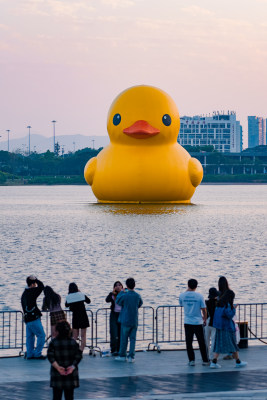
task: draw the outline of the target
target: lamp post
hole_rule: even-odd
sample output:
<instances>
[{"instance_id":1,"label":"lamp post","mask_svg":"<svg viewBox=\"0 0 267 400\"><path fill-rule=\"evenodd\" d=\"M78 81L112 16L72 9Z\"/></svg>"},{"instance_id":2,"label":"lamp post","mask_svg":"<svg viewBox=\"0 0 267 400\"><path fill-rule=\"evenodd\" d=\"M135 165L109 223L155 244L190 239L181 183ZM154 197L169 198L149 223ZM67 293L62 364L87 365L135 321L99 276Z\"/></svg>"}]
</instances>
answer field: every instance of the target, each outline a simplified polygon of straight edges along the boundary
<instances>
[{"instance_id":1,"label":"lamp post","mask_svg":"<svg viewBox=\"0 0 267 400\"><path fill-rule=\"evenodd\" d=\"M74 154L75 152L75 142L74 140L73 144Z\"/></svg>"},{"instance_id":2,"label":"lamp post","mask_svg":"<svg viewBox=\"0 0 267 400\"><path fill-rule=\"evenodd\" d=\"M30 156L30 132L31 126L27 126L27 127L29 130L29 148L28 151L29 149L28 153Z\"/></svg>"},{"instance_id":3,"label":"lamp post","mask_svg":"<svg viewBox=\"0 0 267 400\"><path fill-rule=\"evenodd\" d=\"M93 150L94 148L94 144L95 140L94 139L92 140L93 146Z\"/></svg>"},{"instance_id":4,"label":"lamp post","mask_svg":"<svg viewBox=\"0 0 267 400\"><path fill-rule=\"evenodd\" d=\"M9 134L10 130L9 129L5 131L8 133L8 153L9 151Z\"/></svg>"},{"instance_id":5,"label":"lamp post","mask_svg":"<svg viewBox=\"0 0 267 400\"><path fill-rule=\"evenodd\" d=\"M54 120L50 122L54 123L53 124L53 134L54 148L54 155L55 153L55 125L57 121Z\"/></svg>"}]
</instances>

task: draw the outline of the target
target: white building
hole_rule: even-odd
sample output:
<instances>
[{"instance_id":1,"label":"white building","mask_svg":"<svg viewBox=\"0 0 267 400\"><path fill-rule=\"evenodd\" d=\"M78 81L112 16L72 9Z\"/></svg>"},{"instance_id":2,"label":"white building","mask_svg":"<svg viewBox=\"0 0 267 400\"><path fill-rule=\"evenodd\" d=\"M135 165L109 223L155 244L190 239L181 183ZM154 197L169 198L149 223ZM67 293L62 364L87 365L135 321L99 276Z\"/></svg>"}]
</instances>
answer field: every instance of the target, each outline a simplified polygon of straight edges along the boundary
<instances>
[{"instance_id":1,"label":"white building","mask_svg":"<svg viewBox=\"0 0 267 400\"><path fill-rule=\"evenodd\" d=\"M189 117L185 116L180 118L181 122L180 132L178 137L178 141L181 145L200 146L210 145L214 146L215 150L222 152L242 152L242 127L239 121L236 120L236 113L229 110L227 114L223 113L215 112L210 116L197 116Z\"/></svg>"}]
</instances>

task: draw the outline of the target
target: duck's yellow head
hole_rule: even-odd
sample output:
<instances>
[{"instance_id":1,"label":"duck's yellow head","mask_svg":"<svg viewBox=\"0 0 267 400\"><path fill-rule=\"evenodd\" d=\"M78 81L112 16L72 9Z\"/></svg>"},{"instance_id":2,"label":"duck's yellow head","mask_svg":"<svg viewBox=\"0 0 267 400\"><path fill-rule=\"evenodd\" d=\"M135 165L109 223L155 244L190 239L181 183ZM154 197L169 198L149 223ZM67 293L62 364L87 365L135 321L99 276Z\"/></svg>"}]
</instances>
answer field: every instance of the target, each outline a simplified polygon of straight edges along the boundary
<instances>
[{"instance_id":1,"label":"duck's yellow head","mask_svg":"<svg viewBox=\"0 0 267 400\"><path fill-rule=\"evenodd\" d=\"M168 144L176 142L180 127L180 120L178 110L172 98L165 92L157 88L150 86L141 85L132 87L119 94L113 102L109 110L107 122L107 129L110 137L111 143L117 143L129 145L147 145Z\"/></svg>"}]
</instances>

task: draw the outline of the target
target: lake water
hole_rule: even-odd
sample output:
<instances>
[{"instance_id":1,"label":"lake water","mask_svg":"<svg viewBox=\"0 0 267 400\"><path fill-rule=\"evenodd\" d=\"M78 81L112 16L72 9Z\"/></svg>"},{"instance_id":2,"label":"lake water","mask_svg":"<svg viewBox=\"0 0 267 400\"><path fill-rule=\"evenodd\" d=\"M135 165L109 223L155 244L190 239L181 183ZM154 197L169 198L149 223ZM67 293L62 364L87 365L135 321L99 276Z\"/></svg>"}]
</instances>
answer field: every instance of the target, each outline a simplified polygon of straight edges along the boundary
<instances>
[{"instance_id":1,"label":"lake water","mask_svg":"<svg viewBox=\"0 0 267 400\"><path fill-rule=\"evenodd\" d=\"M236 293L236 302L267 302L267 262L266 257L267 185L202 185L197 189L192 201L193 205L104 205L98 204L89 186L40 186L0 187L0 220L1 224L0 239L0 309L20 309L20 297L25 285L25 277L33 273L46 284L50 285L65 298L69 282L75 281L83 292L90 296L93 310L105 306L105 297L112 288L113 282L118 279L124 282L127 277L132 276L136 279L137 289L143 298L144 304L154 306L166 304L176 304L179 293L185 290L187 279L194 277L199 281L199 290L206 298L209 287L216 286L219 276L226 275L232 288Z\"/></svg>"}]
</instances>

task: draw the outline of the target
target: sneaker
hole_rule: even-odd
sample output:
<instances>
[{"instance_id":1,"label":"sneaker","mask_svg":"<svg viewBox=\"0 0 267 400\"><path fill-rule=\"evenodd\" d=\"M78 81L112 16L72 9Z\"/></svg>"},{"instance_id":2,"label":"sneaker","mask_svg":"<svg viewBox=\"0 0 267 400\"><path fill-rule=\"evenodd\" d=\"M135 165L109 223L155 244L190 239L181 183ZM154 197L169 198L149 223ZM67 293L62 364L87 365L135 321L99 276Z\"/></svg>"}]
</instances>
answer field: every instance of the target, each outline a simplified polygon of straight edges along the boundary
<instances>
[{"instance_id":1,"label":"sneaker","mask_svg":"<svg viewBox=\"0 0 267 400\"><path fill-rule=\"evenodd\" d=\"M247 362L241 361L240 363L236 363L235 368L241 368L246 366L247 364Z\"/></svg>"},{"instance_id":2,"label":"sneaker","mask_svg":"<svg viewBox=\"0 0 267 400\"><path fill-rule=\"evenodd\" d=\"M126 357L122 357L118 356L119 357L115 357L115 361L124 361L125 362L126 361Z\"/></svg>"},{"instance_id":3,"label":"sneaker","mask_svg":"<svg viewBox=\"0 0 267 400\"><path fill-rule=\"evenodd\" d=\"M112 351L111 356L117 357L119 354L118 352L113 352Z\"/></svg>"},{"instance_id":4,"label":"sneaker","mask_svg":"<svg viewBox=\"0 0 267 400\"><path fill-rule=\"evenodd\" d=\"M31 359L40 360L46 360L47 357L42 355L38 357L34 357Z\"/></svg>"},{"instance_id":5,"label":"sneaker","mask_svg":"<svg viewBox=\"0 0 267 400\"><path fill-rule=\"evenodd\" d=\"M213 363L211 360L210 367L210 368L214 369L218 369L221 368L221 365L217 363Z\"/></svg>"},{"instance_id":6,"label":"sneaker","mask_svg":"<svg viewBox=\"0 0 267 400\"><path fill-rule=\"evenodd\" d=\"M134 363L135 361L135 359L131 357L128 357L127 361L130 363Z\"/></svg>"},{"instance_id":7,"label":"sneaker","mask_svg":"<svg viewBox=\"0 0 267 400\"><path fill-rule=\"evenodd\" d=\"M195 361L193 360L189 362L189 366L195 366Z\"/></svg>"},{"instance_id":8,"label":"sneaker","mask_svg":"<svg viewBox=\"0 0 267 400\"><path fill-rule=\"evenodd\" d=\"M210 362L209 361L207 362L202 362L202 365L205 366L210 366Z\"/></svg>"}]
</instances>

